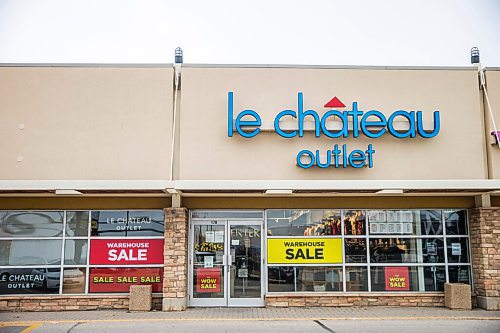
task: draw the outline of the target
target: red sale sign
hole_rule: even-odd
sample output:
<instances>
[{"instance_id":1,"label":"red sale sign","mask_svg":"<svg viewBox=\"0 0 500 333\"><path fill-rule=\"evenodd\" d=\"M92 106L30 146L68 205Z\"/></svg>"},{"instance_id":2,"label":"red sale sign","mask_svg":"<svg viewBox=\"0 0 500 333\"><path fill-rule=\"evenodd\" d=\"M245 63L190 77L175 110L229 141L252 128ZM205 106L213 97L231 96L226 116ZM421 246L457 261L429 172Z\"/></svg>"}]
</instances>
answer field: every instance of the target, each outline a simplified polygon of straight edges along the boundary
<instances>
[{"instance_id":1,"label":"red sale sign","mask_svg":"<svg viewBox=\"0 0 500 333\"><path fill-rule=\"evenodd\" d=\"M162 239L104 239L92 239L90 245L90 264L99 265L112 265L163 264L164 260L163 253L163 248L164 240Z\"/></svg>"},{"instance_id":2,"label":"red sale sign","mask_svg":"<svg viewBox=\"0 0 500 333\"><path fill-rule=\"evenodd\" d=\"M133 285L152 285L152 292L162 292L163 268L90 268L89 287L89 292L94 293L114 293L129 292L130 286Z\"/></svg>"},{"instance_id":3,"label":"red sale sign","mask_svg":"<svg viewBox=\"0 0 500 333\"><path fill-rule=\"evenodd\" d=\"M221 291L221 271L220 267L216 268L200 268L196 269L196 292L200 293L219 292Z\"/></svg>"},{"instance_id":4,"label":"red sale sign","mask_svg":"<svg viewBox=\"0 0 500 333\"><path fill-rule=\"evenodd\" d=\"M385 283L386 291L410 291L409 284L409 274L408 267L385 267Z\"/></svg>"}]
</instances>

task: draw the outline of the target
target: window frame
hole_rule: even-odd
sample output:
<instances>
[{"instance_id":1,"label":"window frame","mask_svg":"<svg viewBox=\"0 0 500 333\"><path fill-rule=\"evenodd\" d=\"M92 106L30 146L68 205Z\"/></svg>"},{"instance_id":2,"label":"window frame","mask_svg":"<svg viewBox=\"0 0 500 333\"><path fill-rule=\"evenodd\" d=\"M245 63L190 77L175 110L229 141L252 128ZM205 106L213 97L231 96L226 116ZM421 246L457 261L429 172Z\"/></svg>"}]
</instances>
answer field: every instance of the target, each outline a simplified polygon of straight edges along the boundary
<instances>
[{"instance_id":1,"label":"window frame","mask_svg":"<svg viewBox=\"0 0 500 333\"><path fill-rule=\"evenodd\" d=\"M444 267L445 275L445 283L449 283L449 275L448 271L450 266L468 266L470 271L470 285L474 294L474 280L471 254L472 256L470 237L470 216L469 209L461 208L420 208L416 209L390 208L358 208L301 208L293 209L288 208L284 209L264 209L264 225L265 259L267 258L267 238L291 238L295 237L308 238L342 238L342 264L289 264L285 265L273 264L269 265L266 259L265 262L265 293L270 295L285 294L310 294L315 292L306 291L284 292L275 292L269 291L268 267L299 266L311 266L342 267L342 278L343 290L334 292L326 292L335 295L341 293L349 294L372 293L371 272L371 267L388 267L392 266L405 267ZM268 212L277 210L305 210L340 211L341 215L341 235L310 236L268 236ZM371 263L370 242L371 238L395 238L434 239L442 239L444 250L444 262L438 263ZM440 211L442 234L431 235L385 234L370 234L368 214L372 210L394 211L401 210L408 210L413 212L424 210L431 210ZM367 275L368 291L347 291L346 271L346 267L354 267L352 266L367 267ZM366 263L346 263L345 239L356 239L357 238L365 239L366 245L366 253L367 259ZM449 263L447 250L448 238L466 238L468 243L467 250L469 261L466 263ZM461 210L465 211L466 227L467 235L447 235L446 229L445 212L453 210ZM345 214L346 211L356 211L359 210L364 211L365 215L365 235L346 235L344 226ZM405 291L405 293L436 293L441 291ZM377 293L398 294L402 291L373 291Z\"/></svg>"},{"instance_id":2,"label":"window frame","mask_svg":"<svg viewBox=\"0 0 500 333\"><path fill-rule=\"evenodd\" d=\"M0 265L0 269L21 268L57 268L60 270L59 281L59 288L58 293L49 294L47 293L31 294L23 293L0 294L0 296L27 296L31 295L38 296L60 296L99 295L103 296L110 295L115 296L126 295L129 293L89 293L90 275L90 268L164 268L164 264L108 265L90 265L90 251L92 239L114 239L119 240L142 239L165 239L165 234L161 236L91 236L91 220L93 211L160 211L164 214L163 210L159 209L44 209L32 209L28 210L12 209L1 209L0 212L20 212L24 213L39 212L63 212L63 224L61 236L41 237L0 237L0 240L61 240L61 263L57 265ZM73 265L65 264L65 247L67 238L69 240L87 240L87 258L85 266L81 264ZM64 275L64 269L71 268L85 269L85 285L83 293L63 293ZM67 236L66 230L67 222L67 212L88 212L87 231L87 236ZM154 296L163 294L161 293L153 293Z\"/></svg>"}]
</instances>

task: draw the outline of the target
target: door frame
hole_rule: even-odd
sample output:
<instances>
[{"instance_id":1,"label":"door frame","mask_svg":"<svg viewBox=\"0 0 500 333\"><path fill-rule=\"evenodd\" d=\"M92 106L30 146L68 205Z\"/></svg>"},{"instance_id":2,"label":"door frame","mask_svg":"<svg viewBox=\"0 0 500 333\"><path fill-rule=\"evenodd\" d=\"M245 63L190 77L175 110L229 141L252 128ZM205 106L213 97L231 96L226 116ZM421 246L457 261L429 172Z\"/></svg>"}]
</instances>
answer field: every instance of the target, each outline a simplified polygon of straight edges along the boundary
<instances>
[{"instance_id":1,"label":"door frame","mask_svg":"<svg viewBox=\"0 0 500 333\"><path fill-rule=\"evenodd\" d=\"M260 284L261 282L260 291L260 298L231 298L229 290L226 295L227 303L227 307L262 307L265 305L264 300L265 289L264 272L265 274L264 265L264 226L263 221L243 220L227 220L228 242L229 246L228 249L231 247L229 242L231 239L230 231L232 225L257 226L260 226L261 235L260 240L261 245L260 248ZM229 289L230 284L230 275L226 273L227 276L226 281L229 283L226 283Z\"/></svg>"},{"instance_id":2,"label":"door frame","mask_svg":"<svg viewBox=\"0 0 500 333\"><path fill-rule=\"evenodd\" d=\"M188 230L188 258L187 262L188 268L188 306L193 307L261 307L265 306L264 297L266 290L266 280L267 276L265 266L265 257L266 253L265 244L265 230L264 211L259 210L255 213L261 213L263 218L250 218L232 217L229 213L227 218L222 217L212 218L191 218L191 213L190 216ZM260 298L239 299L235 298L231 299L229 293L229 281L230 277L226 267L229 257L226 253L230 247L230 225L259 225L261 228L261 293ZM211 225L213 221L217 221L219 225L225 225L224 253L224 298L210 298L204 299L200 298L196 299L193 298L194 286L193 282L194 234L194 225ZM214 209L209 212L215 212Z\"/></svg>"}]
</instances>

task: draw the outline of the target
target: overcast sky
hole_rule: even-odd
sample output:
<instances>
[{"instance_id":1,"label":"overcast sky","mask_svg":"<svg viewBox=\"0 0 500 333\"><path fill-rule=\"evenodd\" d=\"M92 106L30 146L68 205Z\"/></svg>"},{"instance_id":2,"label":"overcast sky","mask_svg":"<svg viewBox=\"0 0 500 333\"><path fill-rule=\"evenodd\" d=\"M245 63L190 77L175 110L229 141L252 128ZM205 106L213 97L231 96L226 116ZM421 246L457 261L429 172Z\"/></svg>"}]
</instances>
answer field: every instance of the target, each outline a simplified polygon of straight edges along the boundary
<instances>
[{"instance_id":1,"label":"overcast sky","mask_svg":"<svg viewBox=\"0 0 500 333\"><path fill-rule=\"evenodd\" d=\"M175 46L182 46L186 63L220 63L344 65L417 65L466 66L470 64L469 48L476 46L480 47L482 65L500 67L500 0L429 0L407 1L399 0L359 1L271 0L229 1L203 0L199 1L181 0L174 1L86 0L0 0L0 62L5 63L172 63Z\"/></svg>"}]
</instances>

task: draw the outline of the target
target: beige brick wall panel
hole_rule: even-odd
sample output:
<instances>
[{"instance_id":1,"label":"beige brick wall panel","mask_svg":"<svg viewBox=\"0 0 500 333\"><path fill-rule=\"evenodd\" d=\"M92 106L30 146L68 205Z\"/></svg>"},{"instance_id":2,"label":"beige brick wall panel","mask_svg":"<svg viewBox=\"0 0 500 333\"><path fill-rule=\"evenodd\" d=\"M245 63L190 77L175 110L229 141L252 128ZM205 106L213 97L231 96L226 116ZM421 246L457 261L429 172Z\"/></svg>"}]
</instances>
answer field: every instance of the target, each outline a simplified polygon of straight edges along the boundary
<instances>
[{"instance_id":1,"label":"beige brick wall panel","mask_svg":"<svg viewBox=\"0 0 500 333\"><path fill-rule=\"evenodd\" d=\"M125 295L117 297L115 296L109 298L105 296L86 295L80 296L3 296L5 299L0 302L0 311L16 312L17 311L61 311L111 309L128 309L129 296ZM161 309L162 297L157 296L153 296L153 308L157 310Z\"/></svg>"},{"instance_id":2,"label":"beige brick wall panel","mask_svg":"<svg viewBox=\"0 0 500 333\"><path fill-rule=\"evenodd\" d=\"M267 307L303 307L305 303L305 307L339 307L362 306L397 306L414 307L418 306L437 307L444 307L444 294L430 294L410 296L405 296L396 294L375 296L368 294L354 297L345 295L323 295L319 296L313 295L306 295L298 297L293 295L287 296L278 295L274 296L270 295L266 296L265 302Z\"/></svg>"},{"instance_id":3,"label":"beige brick wall panel","mask_svg":"<svg viewBox=\"0 0 500 333\"><path fill-rule=\"evenodd\" d=\"M163 297L171 301L187 299L187 275L188 269L187 265L188 251L188 211L184 208L164 208L165 216L165 232L164 255L164 270ZM169 307L169 309L184 309L186 306L176 307Z\"/></svg>"}]
</instances>

